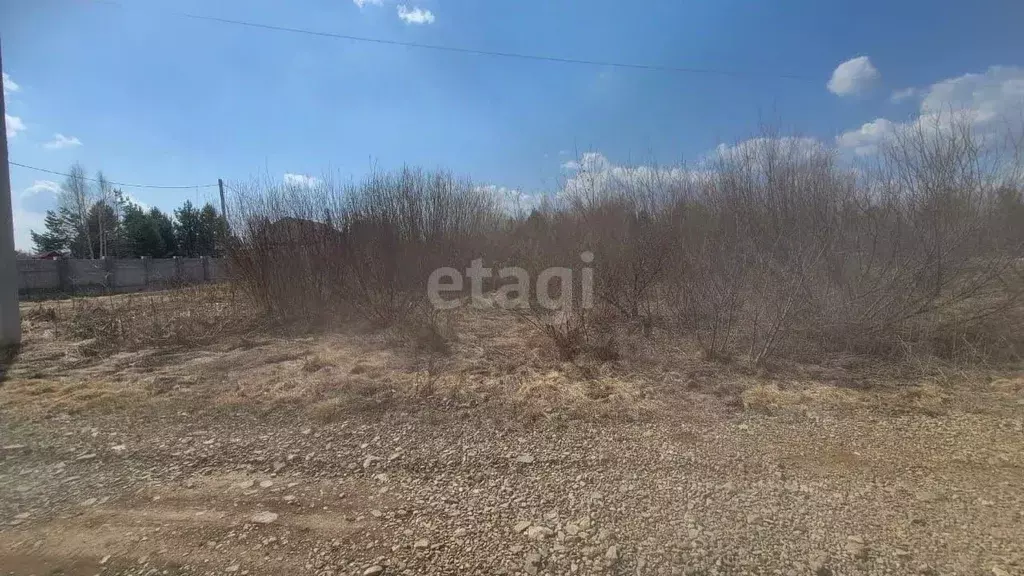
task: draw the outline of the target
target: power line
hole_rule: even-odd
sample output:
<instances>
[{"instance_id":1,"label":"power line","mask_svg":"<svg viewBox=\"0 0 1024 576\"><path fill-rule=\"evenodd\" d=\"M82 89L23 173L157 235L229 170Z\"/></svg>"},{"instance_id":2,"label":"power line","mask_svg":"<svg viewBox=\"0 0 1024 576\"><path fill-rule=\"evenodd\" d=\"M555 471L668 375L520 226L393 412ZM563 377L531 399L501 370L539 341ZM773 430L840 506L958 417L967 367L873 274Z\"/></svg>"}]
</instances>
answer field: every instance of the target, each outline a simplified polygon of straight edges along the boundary
<instances>
[{"instance_id":1,"label":"power line","mask_svg":"<svg viewBox=\"0 0 1024 576\"><path fill-rule=\"evenodd\" d=\"M819 78L787 73L763 73L713 68L687 67L627 62L619 62L489 50L360 36L267 24L175 11L166 12L184 18L251 28L300 34L359 42L415 48L455 53L570 64L676 73L696 74L738 77L773 77L788 80L807 82L820 82ZM115 0L91 0L95 2L124 8L123 4Z\"/></svg>"},{"instance_id":2,"label":"power line","mask_svg":"<svg viewBox=\"0 0 1024 576\"><path fill-rule=\"evenodd\" d=\"M134 184L111 181L107 181L108 185L130 188L169 189L193 189L215 187L217 183L211 184L185 185L180 186L174 185L164 185ZM80 177L69 174L31 166L12 161L8 161L10 165L55 175L67 177ZM82 179L93 182L98 182L98 179L81 176Z\"/></svg>"}]
</instances>

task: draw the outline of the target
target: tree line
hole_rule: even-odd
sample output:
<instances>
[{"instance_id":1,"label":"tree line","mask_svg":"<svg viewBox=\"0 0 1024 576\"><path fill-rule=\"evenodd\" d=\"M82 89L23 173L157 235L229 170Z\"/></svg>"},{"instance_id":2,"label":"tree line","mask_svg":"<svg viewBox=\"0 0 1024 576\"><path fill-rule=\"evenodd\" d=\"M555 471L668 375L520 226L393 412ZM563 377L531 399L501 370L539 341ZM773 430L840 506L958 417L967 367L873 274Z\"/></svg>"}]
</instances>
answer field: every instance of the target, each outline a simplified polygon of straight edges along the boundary
<instances>
[{"instance_id":1,"label":"tree line","mask_svg":"<svg viewBox=\"0 0 1024 576\"><path fill-rule=\"evenodd\" d=\"M78 163L72 165L58 195L57 209L46 211L44 232L30 231L37 253L60 252L76 259L151 257L155 258L213 256L221 255L227 235L226 221L210 202L199 208L187 200L170 215L157 208L146 209L131 200L120 189L113 187L101 171L91 180L87 178L85 169Z\"/></svg>"}]
</instances>

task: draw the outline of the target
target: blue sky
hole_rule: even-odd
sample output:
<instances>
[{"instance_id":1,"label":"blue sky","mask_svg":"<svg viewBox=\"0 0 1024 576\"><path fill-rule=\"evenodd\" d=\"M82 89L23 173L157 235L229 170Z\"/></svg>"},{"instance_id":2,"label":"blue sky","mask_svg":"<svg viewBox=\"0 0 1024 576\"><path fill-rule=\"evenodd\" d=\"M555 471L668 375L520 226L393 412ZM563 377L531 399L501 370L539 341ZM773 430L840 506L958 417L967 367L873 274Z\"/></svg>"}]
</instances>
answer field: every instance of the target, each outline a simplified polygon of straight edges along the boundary
<instances>
[{"instance_id":1,"label":"blue sky","mask_svg":"<svg viewBox=\"0 0 1024 576\"><path fill-rule=\"evenodd\" d=\"M0 0L0 20L11 161L61 171L76 161L117 181L159 184L203 184L261 176L284 179L286 173L318 176L326 171L357 179L374 167L393 168L404 164L448 168L477 182L535 193L555 189L568 175L563 163L586 152L603 167L699 160L722 144L734 144L756 134L762 123L834 145L853 155L870 154L876 137L940 105L964 105L976 111L1024 111L1024 3L1014 0L967 3L950 1L658 0L649 2L544 0L292 0L122 0L116 5L90 0ZM449 53L255 29L180 17L179 12L375 38L572 58L723 70L736 75L668 73ZM55 204L54 185L61 177L11 167L18 248L29 249L28 228L40 229L44 210ZM125 188L144 204L170 209L186 200L215 200L216 189L169 191Z\"/></svg>"}]
</instances>

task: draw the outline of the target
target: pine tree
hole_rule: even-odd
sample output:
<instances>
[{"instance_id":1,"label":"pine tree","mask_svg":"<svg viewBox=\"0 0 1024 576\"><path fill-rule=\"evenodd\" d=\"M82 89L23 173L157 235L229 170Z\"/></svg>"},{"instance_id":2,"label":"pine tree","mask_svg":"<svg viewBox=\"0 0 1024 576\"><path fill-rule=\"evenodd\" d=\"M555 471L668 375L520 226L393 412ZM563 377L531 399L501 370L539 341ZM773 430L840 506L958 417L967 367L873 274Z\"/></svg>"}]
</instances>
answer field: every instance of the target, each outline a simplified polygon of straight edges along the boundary
<instances>
[{"instance_id":1,"label":"pine tree","mask_svg":"<svg viewBox=\"0 0 1024 576\"><path fill-rule=\"evenodd\" d=\"M226 236L226 224L224 220L211 203L206 203L200 211L200 227L198 247L199 255L206 256L216 256L219 252Z\"/></svg>"},{"instance_id":2,"label":"pine tree","mask_svg":"<svg viewBox=\"0 0 1024 576\"><path fill-rule=\"evenodd\" d=\"M157 208L153 207L149 212L149 216L157 230L161 240L161 253L158 257L169 258L180 254L179 253L174 224L171 219Z\"/></svg>"},{"instance_id":3,"label":"pine tree","mask_svg":"<svg viewBox=\"0 0 1024 576\"><path fill-rule=\"evenodd\" d=\"M120 218L114 208L104 201L99 201L94 203L89 207L87 219L88 231L88 241L92 242L91 252L100 258L116 256L117 241L120 234Z\"/></svg>"},{"instance_id":4,"label":"pine tree","mask_svg":"<svg viewBox=\"0 0 1024 576\"><path fill-rule=\"evenodd\" d=\"M187 257L195 257L200 255L201 212L191 202L186 200L182 206L174 212L176 222L174 228L179 254Z\"/></svg>"},{"instance_id":5,"label":"pine tree","mask_svg":"<svg viewBox=\"0 0 1024 576\"><path fill-rule=\"evenodd\" d=\"M37 253L42 253L55 251L60 252L69 251L72 239L75 234L75 227L71 217L65 210L47 210L44 222L47 231L40 233L34 231L30 232Z\"/></svg>"},{"instance_id":6,"label":"pine tree","mask_svg":"<svg viewBox=\"0 0 1024 576\"><path fill-rule=\"evenodd\" d=\"M156 258L163 257L165 252L157 221L136 204L128 202L125 206L123 213L122 235L125 255L133 257L145 257Z\"/></svg>"}]
</instances>

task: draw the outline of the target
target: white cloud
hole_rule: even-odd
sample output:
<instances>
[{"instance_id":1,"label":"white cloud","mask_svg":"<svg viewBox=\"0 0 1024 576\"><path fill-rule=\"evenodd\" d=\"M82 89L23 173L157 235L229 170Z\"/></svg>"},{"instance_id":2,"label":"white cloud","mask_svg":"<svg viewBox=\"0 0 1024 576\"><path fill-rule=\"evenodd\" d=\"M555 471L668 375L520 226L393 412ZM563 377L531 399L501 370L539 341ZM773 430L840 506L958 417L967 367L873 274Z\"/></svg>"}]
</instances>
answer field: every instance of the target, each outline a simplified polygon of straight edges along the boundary
<instances>
[{"instance_id":1,"label":"white cloud","mask_svg":"<svg viewBox=\"0 0 1024 576\"><path fill-rule=\"evenodd\" d=\"M20 90L20 86L10 78L9 74L5 73L2 73L2 89L5 96L11 93L17 92Z\"/></svg>"},{"instance_id":2,"label":"white cloud","mask_svg":"<svg viewBox=\"0 0 1024 576\"><path fill-rule=\"evenodd\" d=\"M353 0L353 3L361 9L366 5L371 5L380 6L383 4L383 0Z\"/></svg>"},{"instance_id":3,"label":"white cloud","mask_svg":"<svg viewBox=\"0 0 1024 576\"><path fill-rule=\"evenodd\" d=\"M514 197L522 194L520 190L516 188L512 188L490 184L488 185L482 185L474 187L478 191L505 197L507 196Z\"/></svg>"},{"instance_id":4,"label":"white cloud","mask_svg":"<svg viewBox=\"0 0 1024 576\"><path fill-rule=\"evenodd\" d=\"M319 179L308 175L292 173L285 173L283 179L285 184L289 186L304 187L314 187L319 183Z\"/></svg>"},{"instance_id":5,"label":"white cloud","mask_svg":"<svg viewBox=\"0 0 1024 576\"><path fill-rule=\"evenodd\" d=\"M56 182L48 180L37 180L30 186L22 191L21 195L23 198L43 194L50 194L56 196L61 190L61 186Z\"/></svg>"},{"instance_id":6,"label":"white cloud","mask_svg":"<svg viewBox=\"0 0 1024 576\"><path fill-rule=\"evenodd\" d=\"M5 113L6 133L7 138L14 138L18 132L26 130L26 126L20 118L16 116L12 116Z\"/></svg>"},{"instance_id":7,"label":"white cloud","mask_svg":"<svg viewBox=\"0 0 1024 576\"><path fill-rule=\"evenodd\" d=\"M560 166L566 173L566 180L560 192L555 195L520 195L520 205L527 210L540 205L546 199L555 203L580 200L585 201L607 197L626 190L651 191L684 191L693 186L708 182L715 175L715 163L719 161L733 161L764 158L767 150L776 150L782 154L795 154L798 159L813 160L831 157L833 151L822 142L813 137L755 137L732 145L721 144L704 156L692 167L682 165L666 166L646 165L626 166L618 165L601 153L594 151L582 153L577 159L564 162ZM519 190L490 185L477 188L514 198Z\"/></svg>"},{"instance_id":8,"label":"white cloud","mask_svg":"<svg viewBox=\"0 0 1024 576\"><path fill-rule=\"evenodd\" d=\"M12 198L13 206L12 205L15 242L16 248L30 252L34 250L34 245L31 239L31 231L41 232L45 230L45 210L56 208L57 196L61 189L60 185L56 182L48 180L37 180L31 185Z\"/></svg>"},{"instance_id":9,"label":"white cloud","mask_svg":"<svg viewBox=\"0 0 1024 576\"><path fill-rule=\"evenodd\" d=\"M707 161L748 159L760 157L770 150L789 153L794 153L805 159L829 152L823 143L815 138L807 137L781 136L783 137L758 137L745 140L733 145L719 144L712 155L706 158Z\"/></svg>"},{"instance_id":10,"label":"white cloud","mask_svg":"<svg viewBox=\"0 0 1024 576\"><path fill-rule=\"evenodd\" d=\"M27 252L33 252L35 248L34 244L31 239L31 231L41 232L45 231L45 213L38 212L27 210L23 208L15 206L13 209L13 217L14 239L16 249L23 250Z\"/></svg>"},{"instance_id":11,"label":"white cloud","mask_svg":"<svg viewBox=\"0 0 1024 576\"><path fill-rule=\"evenodd\" d=\"M475 187L477 191L488 193L497 200L501 207L506 213L513 214L520 212L530 212L534 209L540 206L545 196L542 194L533 194L525 193L521 190L517 188L512 188L492 184Z\"/></svg>"},{"instance_id":12,"label":"white cloud","mask_svg":"<svg viewBox=\"0 0 1024 576\"><path fill-rule=\"evenodd\" d=\"M435 16L431 11L416 7L410 9L404 5L399 5L397 9L398 17L408 24L415 24L419 25L426 24L432 24L435 20Z\"/></svg>"},{"instance_id":13,"label":"white cloud","mask_svg":"<svg viewBox=\"0 0 1024 576\"><path fill-rule=\"evenodd\" d=\"M28 212L43 213L47 210L55 208L58 196L61 191L61 187L57 182L46 180L37 180L30 186L26 188L17 196L13 200L17 207Z\"/></svg>"},{"instance_id":14,"label":"white cloud","mask_svg":"<svg viewBox=\"0 0 1024 576\"><path fill-rule=\"evenodd\" d=\"M1024 68L993 66L983 73L972 73L940 81L924 89L914 89L914 94L921 97L917 118L901 124L880 118L839 136L836 141L840 147L861 156L873 154L878 150L878 145L891 135L902 129L914 127L929 131L940 129L954 119L966 119L971 125L977 137L985 139L1008 129L1017 133L1024 129Z\"/></svg>"},{"instance_id":15,"label":"white cloud","mask_svg":"<svg viewBox=\"0 0 1024 576\"><path fill-rule=\"evenodd\" d=\"M76 137L69 137L59 133L56 133L53 140L44 144L44 148L52 150L58 150L66 148L82 146L82 142Z\"/></svg>"},{"instance_id":16,"label":"white cloud","mask_svg":"<svg viewBox=\"0 0 1024 576\"><path fill-rule=\"evenodd\" d=\"M873 121L863 124L859 129L848 131L837 137L837 145L844 149L852 150L855 155L860 156L874 155L878 150L878 145L896 131L897 125L885 118L879 118Z\"/></svg>"},{"instance_id":17,"label":"white cloud","mask_svg":"<svg viewBox=\"0 0 1024 576\"><path fill-rule=\"evenodd\" d=\"M869 88L880 78L880 74L867 56L860 56L841 63L834 71L827 85L829 91L839 96L847 96L862 93Z\"/></svg>"},{"instance_id":18,"label":"white cloud","mask_svg":"<svg viewBox=\"0 0 1024 576\"><path fill-rule=\"evenodd\" d=\"M149 210L150 206L146 203L141 201L134 196L128 193L122 191L123 199L127 202L136 205L143 210Z\"/></svg>"},{"instance_id":19,"label":"white cloud","mask_svg":"<svg viewBox=\"0 0 1024 576\"><path fill-rule=\"evenodd\" d=\"M918 95L917 89L913 88L905 88L907 89L898 90L894 91L890 97L890 100L895 103L899 103L905 100L911 99Z\"/></svg>"},{"instance_id":20,"label":"white cloud","mask_svg":"<svg viewBox=\"0 0 1024 576\"><path fill-rule=\"evenodd\" d=\"M26 126L20 117L10 115L5 113L4 118L6 126L6 137L9 139L15 137L18 132L26 130ZM9 94L20 91L20 87L17 83L13 81L7 73L2 73L2 90L5 97Z\"/></svg>"},{"instance_id":21,"label":"white cloud","mask_svg":"<svg viewBox=\"0 0 1024 576\"><path fill-rule=\"evenodd\" d=\"M635 187L648 188L668 188L686 186L694 183L700 178L701 172L678 166L672 167L644 166L620 166L613 163L600 152L588 152L581 155L578 160L564 163L561 167L573 173L566 181L563 192L570 197L576 196L595 197L605 196L625 188Z\"/></svg>"},{"instance_id":22,"label":"white cloud","mask_svg":"<svg viewBox=\"0 0 1024 576\"><path fill-rule=\"evenodd\" d=\"M1024 110L1024 68L1016 67L993 66L982 74L967 74L936 83L925 91L920 107L921 115L936 114L958 110L970 113L976 125L984 125L1000 119L1012 120L1011 116L1018 116L1017 121L1021 120L1020 115Z\"/></svg>"},{"instance_id":23,"label":"white cloud","mask_svg":"<svg viewBox=\"0 0 1024 576\"><path fill-rule=\"evenodd\" d=\"M602 154L598 152L585 152L577 159L564 162L561 166L564 170L571 171L579 171L602 172L612 169L612 163Z\"/></svg>"}]
</instances>

